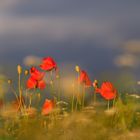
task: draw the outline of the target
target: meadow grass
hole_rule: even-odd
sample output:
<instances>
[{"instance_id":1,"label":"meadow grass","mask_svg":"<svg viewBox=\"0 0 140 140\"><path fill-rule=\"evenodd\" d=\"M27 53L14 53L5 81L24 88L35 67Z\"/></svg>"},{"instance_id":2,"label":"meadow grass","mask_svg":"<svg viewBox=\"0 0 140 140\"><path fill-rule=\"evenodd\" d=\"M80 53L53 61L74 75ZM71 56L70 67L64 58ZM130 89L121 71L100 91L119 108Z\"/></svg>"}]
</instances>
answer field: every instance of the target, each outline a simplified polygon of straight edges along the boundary
<instances>
[{"instance_id":1,"label":"meadow grass","mask_svg":"<svg viewBox=\"0 0 140 140\"><path fill-rule=\"evenodd\" d=\"M29 139L40 140L38 139L44 140L46 139L51 140L55 139L60 140L86 140L84 139L93 140L116 140L118 139L123 140L127 139L128 140L136 140L140 138L139 131L140 133L140 104L138 99L134 99L133 97L129 97L129 95L126 95L124 101L121 98L116 101L115 107L108 110L105 109L106 102L101 102L97 104L99 105L93 106L92 104L87 106L80 111L76 111L72 113L68 111L64 111L56 110L51 114L47 116L43 116L38 112L36 116L30 117L20 116L20 114L11 116L7 116L7 118L1 116L0 127L0 139L5 140L24 140Z\"/></svg>"}]
</instances>

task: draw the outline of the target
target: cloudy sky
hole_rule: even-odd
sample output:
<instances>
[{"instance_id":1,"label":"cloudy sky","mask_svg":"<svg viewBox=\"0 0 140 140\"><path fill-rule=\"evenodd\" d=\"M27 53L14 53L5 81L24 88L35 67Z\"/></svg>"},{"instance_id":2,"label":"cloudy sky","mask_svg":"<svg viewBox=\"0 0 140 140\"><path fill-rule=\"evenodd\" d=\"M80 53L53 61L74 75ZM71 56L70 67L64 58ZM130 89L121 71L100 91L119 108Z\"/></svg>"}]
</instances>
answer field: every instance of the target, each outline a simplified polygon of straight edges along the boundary
<instances>
[{"instance_id":1,"label":"cloudy sky","mask_svg":"<svg viewBox=\"0 0 140 140\"><path fill-rule=\"evenodd\" d=\"M95 72L97 74L98 72L110 70L111 71L119 70L123 67L128 67L134 69L134 71L138 71L140 67L140 5L140 0L68 0L1 0L0 3L0 65L8 65L14 63L23 63L24 58L28 56L35 56L39 57L50 56L54 57L58 62L59 64L63 65L67 63L74 64L78 64L91 72Z\"/></svg>"}]
</instances>

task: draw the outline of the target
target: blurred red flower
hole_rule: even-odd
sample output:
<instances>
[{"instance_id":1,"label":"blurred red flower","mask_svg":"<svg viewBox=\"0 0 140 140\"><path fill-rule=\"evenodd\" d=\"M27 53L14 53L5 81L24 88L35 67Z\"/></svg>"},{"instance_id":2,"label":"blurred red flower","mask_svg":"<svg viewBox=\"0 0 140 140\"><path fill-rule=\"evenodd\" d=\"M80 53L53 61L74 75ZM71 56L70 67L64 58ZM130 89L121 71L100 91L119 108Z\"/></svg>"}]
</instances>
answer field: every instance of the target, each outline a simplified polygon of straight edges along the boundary
<instances>
[{"instance_id":1,"label":"blurred red flower","mask_svg":"<svg viewBox=\"0 0 140 140\"><path fill-rule=\"evenodd\" d=\"M31 89L35 88L44 89L46 86L46 84L44 80L43 79L45 75L45 73L44 72L40 72L39 70L34 67L33 66L30 70L30 75L31 75L29 79L27 81L27 88Z\"/></svg>"},{"instance_id":2,"label":"blurred red flower","mask_svg":"<svg viewBox=\"0 0 140 140\"><path fill-rule=\"evenodd\" d=\"M84 86L91 86L91 82L87 73L83 70L81 71L80 72L79 81L82 85L82 83L86 85Z\"/></svg>"},{"instance_id":3,"label":"blurred red flower","mask_svg":"<svg viewBox=\"0 0 140 140\"><path fill-rule=\"evenodd\" d=\"M41 69L46 71L50 71L54 69L57 70L57 65L53 58L51 57L45 57L44 59L43 57L42 64L40 66Z\"/></svg>"},{"instance_id":4,"label":"blurred red flower","mask_svg":"<svg viewBox=\"0 0 140 140\"><path fill-rule=\"evenodd\" d=\"M111 100L115 98L116 98L117 94L117 90L116 90L111 82L103 82L101 86L101 88L98 88L97 87L96 92L99 92L102 96L103 97L107 100Z\"/></svg>"},{"instance_id":5,"label":"blurred red flower","mask_svg":"<svg viewBox=\"0 0 140 140\"><path fill-rule=\"evenodd\" d=\"M37 68L33 67L31 67L30 72L31 78L38 81L43 79L43 78L45 74L44 72L40 72Z\"/></svg>"},{"instance_id":6,"label":"blurred red flower","mask_svg":"<svg viewBox=\"0 0 140 140\"><path fill-rule=\"evenodd\" d=\"M52 112L52 111L54 108L54 102L55 101L51 100L46 99L43 105L42 110L42 115L47 115Z\"/></svg>"}]
</instances>

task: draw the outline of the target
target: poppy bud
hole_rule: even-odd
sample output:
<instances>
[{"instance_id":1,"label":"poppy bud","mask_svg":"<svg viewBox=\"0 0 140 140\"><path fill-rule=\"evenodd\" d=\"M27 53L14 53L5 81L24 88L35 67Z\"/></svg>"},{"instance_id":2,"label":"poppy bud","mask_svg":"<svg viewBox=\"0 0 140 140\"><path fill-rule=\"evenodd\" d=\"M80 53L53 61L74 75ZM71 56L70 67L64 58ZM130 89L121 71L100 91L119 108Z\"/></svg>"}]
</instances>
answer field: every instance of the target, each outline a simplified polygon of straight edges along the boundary
<instances>
[{"instance_id":1,"label":"poppy bud","mask_svg":"<svg viewBox=\"0 0 140 140\"><path fill-rule=\"evenodd\" d=\"M22 68L19 64L17 67L18 74L21 74L22 72Z\"/></svg>"},{"instance_id":2,"label":"poppy bud","mask_svg":"<svg viewBox=\"0 0 140 140\"><path fill-rule=\"evenodd\" d=\"M24 72L25 75L28 75L29 73L28 69L27 71L26 69Z\"/></svg>"},{"instance_id":3,"label":"poppy bud","mask_svg":"<svg viewBox=\"0 0 140 140\"><path fill-rule=\"evenodd\" d=\"M77 64L75 67L76 72L80 72L80 68Z\"/></svg>"},{"instance_id":4,"label":"poppy bud","mask_svg":"<svg viewBox=\"0 0 140 140\"><path fill-rule=\"evenodd\" d=\"M56 79L59 79L61 77L58 75L56 75Z\"/></svg>"},{"instance_id":5,"label":"poppy bud","mask_svg":"<svg viewBox=\"0 0 140 140\"><path fill-rule=\"evenodd\" d=\"M7 83L8 81L8 84L12 84L12 80L8 79Z\"/></svg>"},{"instance_id":6,"label":"poppy bud","mask_svg":"<svg viewBox=\"0 0 140 140\"><path fill-rule=\"evenodd\" d=\"M94 80L93 85L94 88L97 88L98 86L98 81L96 80Z\"/></svg>"},{"instance_id":7,"label":"poppy bud","mask_svg":"<svg viewBox=\"0 0 140 140\"><path fill-rule=\"evenodd\" d=\"M37 95L40 100L40 98L41 96L39 92Z\"/></svg>"},{"instance_id":8,"label":"poppy bud","mask_svg":"<svg viewBox=\"0 0 140 140\"><path fill-rule=\"evenodd\" d=\"M51 79L50 84L53 85L53 81Z\"/></svg>"}]
</instances>

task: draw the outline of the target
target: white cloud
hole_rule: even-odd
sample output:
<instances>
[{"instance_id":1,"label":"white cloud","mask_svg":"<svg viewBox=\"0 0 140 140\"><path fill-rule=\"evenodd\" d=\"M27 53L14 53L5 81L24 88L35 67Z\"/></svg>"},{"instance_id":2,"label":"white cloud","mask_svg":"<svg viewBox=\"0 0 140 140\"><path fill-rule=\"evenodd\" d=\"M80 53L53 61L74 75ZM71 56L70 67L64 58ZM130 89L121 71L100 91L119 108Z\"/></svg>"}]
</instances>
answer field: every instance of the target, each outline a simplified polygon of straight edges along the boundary
<instances>
[{"instance_id":1,"label":"white cloud","mask_svg":"<svg viewBox=\"0 0 140 140\"><path fill-rule=\"evenodd\" d=\"M135 67L139 67L140 65L140 61L139 57L140 53L140 40L128 40L130 41L125 42L123 46L122 45L123 50L122 48L123 53L120 55L119 55L116 57L115 58L114 62L116 66L121 67L130 67L134 68Z\"/></svg>"},{"instance_id":2,"label":"white cloud","mask_svg":"<svg viewBox=\"0 0 140 140\"><path fill-rule=\"evenodd\" d=\"M73 17L72 18L66 17L47 17L49 18L38 17L32 18L34 17L26 17L22 18L18 17L5 17L3 18L1 17L0 28L0 36L3 36L11 34L14 35L35 35L33 34L41 35L53 40L61 40L69 38L78 37L78 36L83 38L83 37L87 38L88 37L92 37L97 34L103 30L105 25L103 26L92 21L93 20L80 19Z\"/></svg>"},{"instance_id":3,"label":"white cloud","mask_svg":"<svg viewBox=\"0 0 140 140\"><path fill-rule=\"evenodd\" d=\"M124 44L124 51L126 52L138 54L139 53L140 55L140 40L131 40L127 42Z\"/></svg>"},{"instance_id":4,"label":"white cloud","mask_svg":"<svg viewBox=\"0 0 140 140\"><path fill-rule=\"evenodd\" d=\"M124 54L117 56L114 61L115 65L119 67L134 67L139 65L139 63L137 57L131 54Z\"/></svg>"}]
</instances>

